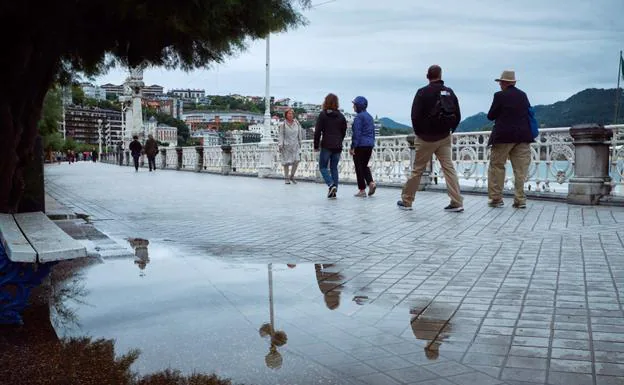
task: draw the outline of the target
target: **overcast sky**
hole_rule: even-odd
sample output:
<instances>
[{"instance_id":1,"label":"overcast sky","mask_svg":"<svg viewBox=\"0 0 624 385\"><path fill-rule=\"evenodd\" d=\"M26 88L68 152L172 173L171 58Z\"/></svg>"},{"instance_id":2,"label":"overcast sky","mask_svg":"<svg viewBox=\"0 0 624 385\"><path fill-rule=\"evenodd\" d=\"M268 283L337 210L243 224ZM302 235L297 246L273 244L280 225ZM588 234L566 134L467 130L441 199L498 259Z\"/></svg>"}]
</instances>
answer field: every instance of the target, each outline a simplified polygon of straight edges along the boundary
<instances>
[{"instance_id":1,"label":"overcast sky","mask_svg":"<svg viewBox=\"0 0 624 385\"><path fill-rule=\"evenodd\" d=\"M519 1L497 0L338 0L305 12L310 24L297 30L271 36L271 95L306 102L320 103L328 92L335 92L341 100L341 107L351 109L350 102L357 94L369 98L369 110L373 115L386 116L407 124L414 92L425 83L426 68L432 63L443 67L445 81L458 95L464 117L487 110L498 85L493 81L505 69L515 69L519 87L526 91L532 104L547 104L564 99L585 88L616 88L619 50L624 49L624 0L525 0ZM204 88L208 94L223 94L264 95L265 40L250 42L248 50L211 69L189 72L148 69L143 76L146 84L159 84L167 88ZM126 75L123 69L116 69L97 79L98 83L122 83Z\"/></svg>"}]
</instances>

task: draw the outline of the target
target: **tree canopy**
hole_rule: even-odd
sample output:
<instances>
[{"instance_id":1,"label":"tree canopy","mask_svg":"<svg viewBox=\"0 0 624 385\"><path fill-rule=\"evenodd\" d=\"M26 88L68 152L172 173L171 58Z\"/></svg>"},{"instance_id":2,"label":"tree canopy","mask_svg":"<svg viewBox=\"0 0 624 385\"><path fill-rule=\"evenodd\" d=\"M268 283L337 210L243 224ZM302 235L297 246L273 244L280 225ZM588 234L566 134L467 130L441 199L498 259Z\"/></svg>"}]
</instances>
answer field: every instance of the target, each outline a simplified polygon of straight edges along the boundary
<instances>
[{"instance_id":1,"label":"tree canopy","mask_svg":"<svg viewBox=\"0 0 624 385\"><path fill-rule=\"evenodd\" d=\"M70 0L45 1L41 0L25 0L0 2L0 26L3 54L0 58L0 139L0 212L13 212L17 210L25 187L24 170L32 158L44 97L55 81L68 85L72 74L81 73L89 77L103 72L116 63L130 67L145 66L160 66L189 70L208 66L214 62L219 62L245 48L248 40L263 38L272 32L283 31L306 24L300 10L310 5L308 0L197 0L193 1L107 0L74 1Z\"/></svg>"}]
</instances>

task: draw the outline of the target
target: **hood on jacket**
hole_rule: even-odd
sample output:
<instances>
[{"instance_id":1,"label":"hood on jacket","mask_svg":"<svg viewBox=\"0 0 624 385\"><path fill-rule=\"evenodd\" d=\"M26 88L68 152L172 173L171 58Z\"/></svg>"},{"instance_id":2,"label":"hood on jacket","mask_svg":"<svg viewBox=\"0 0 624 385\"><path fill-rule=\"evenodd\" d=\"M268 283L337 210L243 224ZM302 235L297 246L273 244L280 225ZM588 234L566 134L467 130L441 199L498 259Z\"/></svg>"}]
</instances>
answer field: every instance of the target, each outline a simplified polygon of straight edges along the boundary
<instances>
[{"instance_id":1,"label":"hood on jacket","mask_svg":"<svg viewBox=\"0 0 624 385\"><path fill-rule=\"evenodd\" d=\"M356 112L361 112L366 110L368 105L368 102L366 98L362 96L358 96L352 101L356 108Z\"/></svg>"}]
</instances>

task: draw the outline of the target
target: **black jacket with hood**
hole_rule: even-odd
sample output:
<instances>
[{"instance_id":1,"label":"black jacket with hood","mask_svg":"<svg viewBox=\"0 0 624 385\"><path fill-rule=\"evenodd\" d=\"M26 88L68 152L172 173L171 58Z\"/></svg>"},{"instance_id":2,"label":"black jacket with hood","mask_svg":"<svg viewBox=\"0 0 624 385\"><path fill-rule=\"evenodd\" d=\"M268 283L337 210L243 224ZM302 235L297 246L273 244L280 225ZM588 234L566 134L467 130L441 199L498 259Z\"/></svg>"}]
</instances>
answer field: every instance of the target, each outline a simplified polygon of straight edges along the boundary
<instances>
[{"instance_id":1,"label":"black jacket with hood","mask_svg":"<svg viewBox=\"0 0 624 385\"><path fill-rule=\"evenodd\" d=\"M314 149L317 150L320 148L331 150L333 152L338 152L342 151L343 145L343 141L346 135L347 125L346 119L340 111L334 110L324 110L320 113L316 122L314 136Z\"/></svg>"}]
</instances>

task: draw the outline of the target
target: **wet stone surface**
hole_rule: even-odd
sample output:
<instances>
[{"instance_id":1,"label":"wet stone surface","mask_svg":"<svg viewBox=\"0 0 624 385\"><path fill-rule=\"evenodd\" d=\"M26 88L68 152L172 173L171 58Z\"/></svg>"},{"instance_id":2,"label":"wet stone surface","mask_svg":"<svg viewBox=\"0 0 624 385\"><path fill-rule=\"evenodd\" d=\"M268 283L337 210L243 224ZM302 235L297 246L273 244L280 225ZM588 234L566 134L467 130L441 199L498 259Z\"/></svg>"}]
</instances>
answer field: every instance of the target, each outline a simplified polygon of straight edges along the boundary
<instances>
[{"instance_id":1,"label":"wet stone surface","mask_svg":"<svg viewBox=\"0 0 624 385\"><path fill-rule=\"evenodd\" d=\"M304 183L285 185L280 181L163 171L150 174L109 165L74 164L46 168L47 192L60 202L89 217L95 227L135 254L124 258L103 257L103 262L83 269L81 278L87 293L74 305L77 324L56 328L57 334L115 339L117 355L138 347L142 352L132 369L146 374L169 367L188 373L195 371L220 374L238 383L259 384L619 384L624 380L624 315L622 308L624 273L624 208L584 207L531 200L526 210L488 208L485 196L466 196L464 214L444 213L448 197L439 193L418 193L413 212L397 211L394 205L400 191L381 187L374 198L358 199L352 197L354 186L341 186L338 200L328 202L322 185ZM270 326L269 280L272 284L274 323Z\"/></svg>"}]
</instances>

